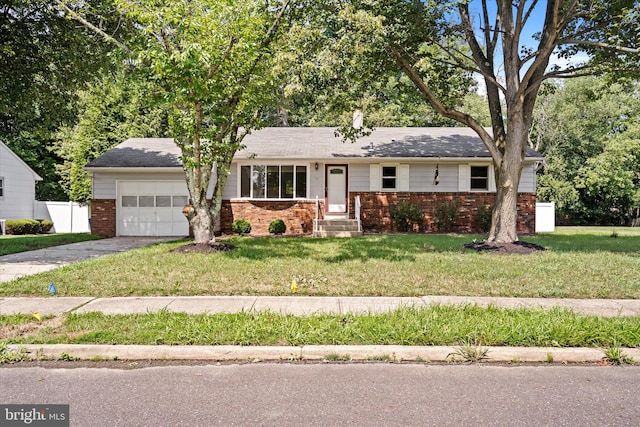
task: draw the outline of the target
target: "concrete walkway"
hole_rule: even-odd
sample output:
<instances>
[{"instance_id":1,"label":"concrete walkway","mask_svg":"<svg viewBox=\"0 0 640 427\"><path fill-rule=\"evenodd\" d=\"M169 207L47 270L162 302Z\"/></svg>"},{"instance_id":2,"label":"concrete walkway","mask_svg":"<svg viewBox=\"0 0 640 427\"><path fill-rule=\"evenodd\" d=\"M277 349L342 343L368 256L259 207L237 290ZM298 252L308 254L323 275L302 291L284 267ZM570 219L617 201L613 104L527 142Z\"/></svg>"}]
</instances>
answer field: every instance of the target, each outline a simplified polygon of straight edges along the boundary
<instances>
[{"instance_id":1,"label":"concrete walkway","mask_svg":"<svg viewBox=\"0 0 640 427\"><path fill-rule=\"evenodd\" d=\"M579 313L604 317L635 316L640 314L640 300L593 300L571 299L474 297L448 296L400 297L327 297L293 296L278 297L266 296L202 296L182 297L176 296L154 297L124 297L104 298L82 297L51 297L38 298L18 297L0 297L0 315L39 312L42 316L59 315L72 312L77 313L100 312L107 314L125 314L155 312L162 310L192 314L205 314L269 311L295 315L309 315L317 313L343 314L354 313L377 313L389 311L408 306L418 308L433 305L475 305L483 307L493 306L504 308L539 308L548 309L554 307L569 308Z\"/></svg>"},{"instance_id":2,"label":"concrete walkway","mask_svg":"<svg viewBox=\"0 0 640 427\"><path fill-rule=\"evenodd\" d=\"M84 260L127 251L135 248L168 241L175 240L177 238L155 237L118 237L106 239L81 242L0 256L0 283L10 281L20 277L31 275L51 270L68 264L72 262Z\"/></svg>"}]
</instances>

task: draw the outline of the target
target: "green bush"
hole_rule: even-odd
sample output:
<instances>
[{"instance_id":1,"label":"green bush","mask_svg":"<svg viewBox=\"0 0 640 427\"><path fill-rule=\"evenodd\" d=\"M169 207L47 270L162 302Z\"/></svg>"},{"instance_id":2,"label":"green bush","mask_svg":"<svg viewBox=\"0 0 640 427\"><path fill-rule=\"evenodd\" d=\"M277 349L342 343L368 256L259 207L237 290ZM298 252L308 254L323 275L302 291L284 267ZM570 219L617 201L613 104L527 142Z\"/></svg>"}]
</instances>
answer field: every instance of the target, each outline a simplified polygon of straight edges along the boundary
<instances>
[{"instance_id":1,"label":"green bush","mask_svg":"<svg viewBox=\"0 0 640 427\"><path fill-rule=\"evenodd\" d=\"M401 201L391 208L390 213L391 220L396 226L398 230L404 232L409 231L413 231L415 225L421 225L424 221L424 215L420 207L413 203L408 201Z\"/></svg>"},{"instance_id":2,"label":"green bush","mask_svg":"<svg viewBox=\"0 0 640 427\"><path fill-rule=\"evenodd\" d=\"M286 226L285 222L281 219L277 219L273 221L269 225L268 229L271 234L284 234L286 231Z\"/></svg>"},{"instance_id":3,"label":"green bush","mask_svg":"<svg viewBox=\"0 0 640 427\"><path fill-rule=\"evenodd\" d=\"M248 234L250 233L252 228L251 225L248 220L241 218L234 220L232 224L232 231L237 234L244 235Z\"/></svg>"},{"instance_id":4,"label":"green bush","mask_svg":"<svg viewBox=\"0 0 640 427\"><path fill-rule=\"evenodd\" d=\"M475 220L479 227L483 232L489 232L491 226L492 220L493 206L489 205L479 206L475 215Z\"/></svg>"},{"instance_id":5,"label":"green bush","mask_svg":"<svg viewBox=\"0 0 640 427\"><path fill-rule=\"evenodd\" d=\"M459 215L459 211L460 205L456 203L452 202L445 202L440 204L435 207L433 215L435 228L439 231L451 231Z\"/></svg>"},{"instance_id":6,"label":"green bush","mask_svg":"<svg viewBox=\"0 0 640 427\"><path fill-rule=\"evenodd\" d=\"M37 220L39 223L39 233L44 234L49 233L53 227L54 223L52 221L46 220Z\"/></svg>"},{"instance_id":7,"label":"green bush","mask_svg":"<svg viewBox=\"0 0 640 427\"><path fill-rule=\"evenodd\" d=\"M19 219L17 220L7 220L6 225L6 230L7 234L18 235L34 234L38 234L40 230L40 222L32 219Z\"/></svg>"}]
</instances>

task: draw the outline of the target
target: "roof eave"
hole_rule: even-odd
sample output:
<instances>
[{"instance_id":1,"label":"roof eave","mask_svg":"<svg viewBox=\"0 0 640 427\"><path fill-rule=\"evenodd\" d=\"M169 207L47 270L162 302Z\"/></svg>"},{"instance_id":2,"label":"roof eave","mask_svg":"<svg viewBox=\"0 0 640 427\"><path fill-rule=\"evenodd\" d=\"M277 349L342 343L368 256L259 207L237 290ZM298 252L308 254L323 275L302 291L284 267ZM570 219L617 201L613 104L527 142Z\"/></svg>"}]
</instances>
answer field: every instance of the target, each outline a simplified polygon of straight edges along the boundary
<instances>
[{"instance_id":1,"label":"roof eave","mask_svg":"<svg viewBox=\"0 0 640 427\"><path fill-rule=\"evenodd\" d=\"M183 172L182 167L141 167L85 167L84 169L88 171L93 173L98 172L115 173L122 172L137 172L147 173L170 172Z\"/></svg>"}]
</instances>

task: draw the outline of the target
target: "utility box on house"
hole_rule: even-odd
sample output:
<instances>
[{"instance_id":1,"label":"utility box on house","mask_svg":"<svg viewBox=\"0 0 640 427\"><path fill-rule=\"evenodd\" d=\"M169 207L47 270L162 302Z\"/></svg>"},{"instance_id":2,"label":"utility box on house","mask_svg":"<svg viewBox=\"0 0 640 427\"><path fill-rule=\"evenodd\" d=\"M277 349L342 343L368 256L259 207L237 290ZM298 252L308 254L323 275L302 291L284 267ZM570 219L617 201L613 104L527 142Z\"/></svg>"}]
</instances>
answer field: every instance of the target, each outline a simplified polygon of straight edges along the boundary
<instances>
[{"instance_id":1,"label":"utility box on house","mask_svg":"<svg viewBox=\"0 0 640 427\"><path fill-rule=\"evenodd\" d=\"M555 205L554 201L549 203L536 203L535 230L537 232L555 232Z\"/></svg>"}]
</instances>

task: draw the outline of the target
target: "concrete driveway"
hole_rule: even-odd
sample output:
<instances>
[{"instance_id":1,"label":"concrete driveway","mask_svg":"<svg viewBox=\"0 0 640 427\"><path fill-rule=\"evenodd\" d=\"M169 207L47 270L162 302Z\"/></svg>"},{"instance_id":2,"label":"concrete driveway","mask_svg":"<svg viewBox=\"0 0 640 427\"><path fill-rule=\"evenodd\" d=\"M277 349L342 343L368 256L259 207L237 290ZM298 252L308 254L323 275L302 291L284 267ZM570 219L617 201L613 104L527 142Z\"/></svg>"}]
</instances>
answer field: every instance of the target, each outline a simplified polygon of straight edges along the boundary
<instances>
[{"instance_id":1,"label":"concrete driveway","mask_svg":"<svg viewBox=\"0 0 640 427\"><path fill-rule=\"evenodd\" d=\"M74 262L118 253L145 246L179 239L175 237L116 237L106 239L81 242L7 255L0 256L0 282L6 282L17 278L51 270Z\"/></svg>"}]
</instances>

